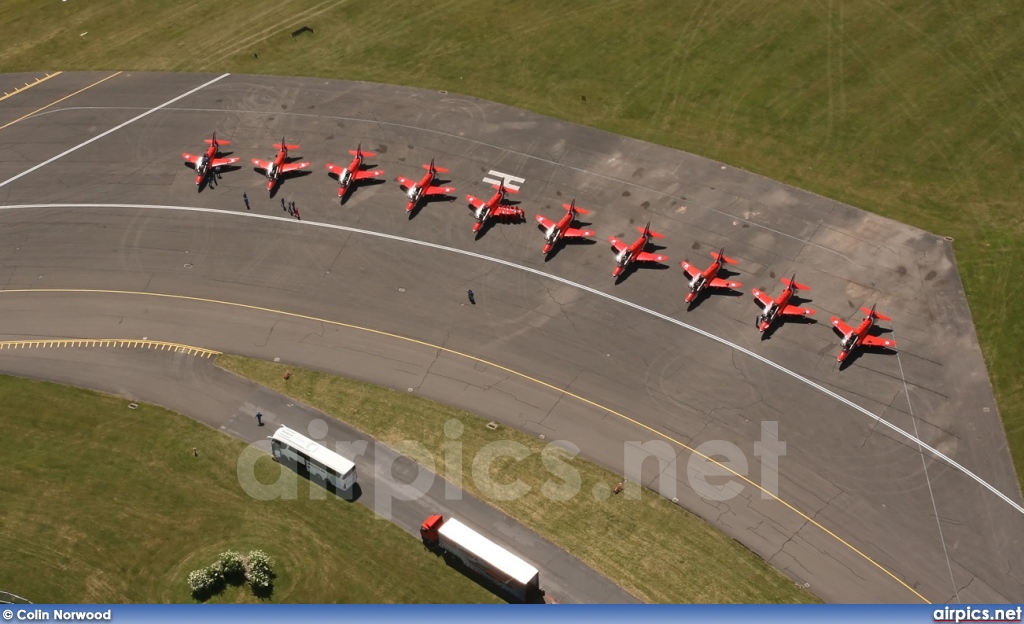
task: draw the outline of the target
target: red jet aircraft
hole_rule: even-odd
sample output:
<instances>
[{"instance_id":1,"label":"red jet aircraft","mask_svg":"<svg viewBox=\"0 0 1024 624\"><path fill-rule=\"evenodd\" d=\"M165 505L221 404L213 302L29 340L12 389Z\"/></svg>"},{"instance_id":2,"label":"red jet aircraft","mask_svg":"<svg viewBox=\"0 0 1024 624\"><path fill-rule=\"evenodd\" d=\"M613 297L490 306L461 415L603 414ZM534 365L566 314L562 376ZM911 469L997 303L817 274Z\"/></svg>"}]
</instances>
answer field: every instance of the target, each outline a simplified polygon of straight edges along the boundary
<instances>
[{"instance_id":1,"label":"red jet aircraft","mask_svg":"<svg viewBox=\"0 0 1024 624\"><path fill-rule=\"evenodd\" d=\"M476 220L473 226L473 232L479 233L490 218L510 218L516 221L524 219L525 215L521 208L505 203L505 193L518 193L517 190L505 188L503 181L492 186L497 191L490 199L485 202L471 195L467 195L466 199L473 209Z\"/></svg>"},{"instance_id":2,"label":"red jet aircraft","mask_svg":"<svg viewBox=\"0 0 1024 624\"><path fill-rule=\"evenodd\" d=\"M354 157L350 164L345 168L330 163L326 164L326 169L337 176L340 185L338 192L338 197L343 198L354 183L358 181L374 178L383 174L383 170L366 171L362 169L364 157L375 157L377 154L373 152L361 152L361 144L356 147L358 149L349 151Z\"/></svg>"},{"instance_id":3,"label":"red jet aircraft","mask_svg":"<svg viewBox=\"0 0 1024 624\"><path fill-rule=\"evenodd\" d=\"M195 182L198 187L210 171L220 167L238 162L241 159L236 157L226 158L217 158L219 151L219 146L224 145L229 145L231 141L218 141L214 132L211 139L203 140L210 145L204 155L198 156L188 153L183 153L182 156L186 162L190 163L194 166L197 176Z\"/></svg>"},{"instance_id":4,"label":"red jet aircraft","mask_svg":"<svg viewBox=\"0 0 1024 624\"><path fill-rule=\"evenodd\" d=\"M661 239L665 236L650 229L650 222L645 226L636 228L642 235L631 245L627 245L613 236L609 238L610 243L616 250L616 267L613 272L613 277L619 277L624 270L634 262L662 262L668 259L666 256L650 253L643 251L652 237Z\"/></svg>"},{"instance_id":5,"label":"red jet aircraft","mask_svg":"<svg viewBox=\"0 0 1024 624\"><path fill-rule=\"evenodd\" d=\"M779 280L787 286L777 299L773 300L766 294L756 289L751 292L764 307L763 313L756 317L755 324L763 334L780 315L801 316L815 314L814 310L791 305L788 304L795 290L809 290L808 286L795 282L795 273L792 279L783 278Z\"/></svg>"},{"instance_id":6,"label":"red jet aircraft","mask_svg":"<svg viewBox=\"0 0 1024 624\"><path fill-rule=\"evenodd\" d=\"M264 170L266 176L269 180L267 184L267 188L268 192L272 192L275 186L279 181L282 174L293 172L310 166L310 162L287 162L289 150L296 150L301 147L298 145L288 145L283 138L281 143L275 144L272 146L279 150L273 162L266 161L258 159L252 159L252 163L258 168Z\"/></svg>"},{"instance_id":7,"label":"red jet aircraft","mask_svg":"<svg viewBox=\"0 0 1024 624\"><path fill-rule=\"evenodd\" d=\"M873 326L875 319L891 322L891 318L875 311L874 304L870 309L862 307L861 310L867 315L856 329L852 328L835 315L831 317L832 324L844 335L840 343L841 349L837 361L841 364L855 348L859 346L895 348L895 341L873 336L868 333Z\"/></svg>"},{"instance_id":8,"label":"red jet aircraft","mask_svg":"<svg viewBox=\"0 0 1024 624\"><path fill-rule=\"evenodd\" d=\"M448 169L439 167L435 167L433 158L430 163L421 166L428 171L419 182L414 182L406 178L400 176L396 178L402 188L407 189L406 193L409 199L406 209L410 214L422 198L433 195L444 195L456 191L455 187L442 187L433 185L436 179L436 173L449 173Z\"/></svg>"},{"instance_id":9,"label":"red jet aircraft","mask_svg":"<svg viewBox=\"0 0 1024 624\"><path fill-rule=\"evenodd\" d=\"M705 288L724 288L733 289L741 287L741 283L729 281L716 277L723 264L737 264L736 260L724 256L724 247L718 252L713 252L709 255L716 259L707 269L702 272L687 261L681 262L681 266L690 278L689 286L690 290L685 299L686 304L692 302Z\"/></svg>"},{"instance_id":10,"label":"red jet aircraft","mask_svg":"<svg viewBox=\"0 0 1024 624\"><path fill-rule=\"evenodd\" d=\"M593 236L596 232L589 230L583 230L572 228L571 226L577 214L590 214L589 210L576 207L574 198L569 204L562 205L568 211L557 223L553 222L541 215L536 215L536 220L545 230L545 237L546 243L543 249L542 253L546 255L550 253L558 241L566 237L573 238L579 238Z\"/></svg>"}]
</instances>

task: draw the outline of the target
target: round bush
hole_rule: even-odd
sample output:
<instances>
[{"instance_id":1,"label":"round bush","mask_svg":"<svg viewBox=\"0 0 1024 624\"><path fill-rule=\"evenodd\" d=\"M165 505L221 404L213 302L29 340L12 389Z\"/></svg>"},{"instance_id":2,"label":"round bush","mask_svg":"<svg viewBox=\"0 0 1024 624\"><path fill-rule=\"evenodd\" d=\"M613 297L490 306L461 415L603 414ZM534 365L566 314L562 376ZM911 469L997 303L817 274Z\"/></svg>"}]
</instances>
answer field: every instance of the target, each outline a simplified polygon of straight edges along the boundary
<instances>
[{"instance_id":1,"label":"round bush","mask_svg":"<svg viewBox=\"0 0 1024 624\"><path fill-rule=\"evenodd\" d=\"M234 551L226 551L220 555L218 562L224 578L228 583L239 583L243 581L245 573L243 562L241 555Z\"/></svg>"}]
</instances>

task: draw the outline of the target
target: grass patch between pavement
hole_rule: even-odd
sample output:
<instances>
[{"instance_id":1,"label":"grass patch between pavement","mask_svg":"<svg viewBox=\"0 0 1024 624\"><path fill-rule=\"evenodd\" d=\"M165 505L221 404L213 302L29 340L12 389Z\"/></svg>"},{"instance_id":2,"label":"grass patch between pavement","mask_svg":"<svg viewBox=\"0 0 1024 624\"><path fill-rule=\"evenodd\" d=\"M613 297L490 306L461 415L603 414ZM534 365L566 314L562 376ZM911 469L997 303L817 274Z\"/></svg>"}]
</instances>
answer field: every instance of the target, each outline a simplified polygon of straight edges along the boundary
<instances>
[{"instance_id":1,"label":"grass patch between pavement","mask_svg":"<svg viewBox=\"0 0 1024 624\"><path fill-rule=\"evenodd\" d=\"M565 480L545 467L541 452L547 444L531 436L502 426L494 432L486 427L486 419L429 400L369 384L314 371L238 356L220 355L216 364L304 403L353 426L445 476L572 553L644 601L666 603L803 603L817 600L748 549L698 517L648 490L639 500L628 500L622 495L612 495L602 501L592 496L595 486L618 483L622 478L579 457L568 463L581 475L580 494L564 501L554 500L544 495L545 482L556 486ZM488 456L484 446L501 440L522 444L531 452L524 460L498 459L488 473L495 484L512 484L518 479L531 488L527 494L510 501L495 500L486 479L473 478L474 458ZM444 427L452 418L462 424L462 434L449 439ZM462 456L461 469L447 470L446 457ZM463 444L461 454L445 451L452 438ZM290 380L283 380L285 370L291 371ZM410 439L423 447L408 445Z\"/></svg>"}]
</instances>

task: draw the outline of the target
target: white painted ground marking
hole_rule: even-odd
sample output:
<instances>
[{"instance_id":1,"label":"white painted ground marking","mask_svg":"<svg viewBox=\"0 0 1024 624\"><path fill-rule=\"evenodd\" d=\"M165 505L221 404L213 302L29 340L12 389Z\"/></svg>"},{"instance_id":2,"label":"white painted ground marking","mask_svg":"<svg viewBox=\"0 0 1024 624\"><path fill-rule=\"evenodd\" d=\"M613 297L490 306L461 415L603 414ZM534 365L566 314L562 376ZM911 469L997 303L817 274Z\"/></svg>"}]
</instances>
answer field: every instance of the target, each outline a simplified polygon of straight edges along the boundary
<instances>
[{"instance_id":1,"label":"white painted ground marking","mask_svg":"<svg viewBox=\"0 0 1024 624\"><path fill-rule=\"evenodd\" d=\"M947 567L957 603L959 603L960 599L958 589L952 569L947 546L945 541L940 518L937 508L937 504L935 499L924 453L919 447L919 451L922 463L922 466L931 500L939 534L940 540L947 563ZM914 413L899 351L896 351L896 357L899 367L900 374L910 414L914 428L914 435L916 438L919 434L916 415ZM895 340L895 330L893 327L893 340Z\"/></svg>"},{"instance_id":2,"label":"white painted ground marking","mask_svg":"<svg viewBox=\"0 0 1024 624\"><path fill-rule=\"evenodd\" d=\"M226 73L166 102L151 109L121 124L98 135L49 159L1 183L0 188L59 159L108 135L188 96L230 75Z\"/></svg>"},{"instance_id":3,"label":"white painted ground marking","mask_svg":"<svg viewBox=\"0 0 1024 624\"><path fill-rule=\"evenodd\" d=\"M51 208L121 208L182 211L271 220L295 224L299 227L320 227L402 242L476 258L526 272L570 286L631 308L703 336L759 361L859 412L930 453L936 458L969 477L988 490L1023 515L1024 508L994 487L957 462L921 440L863 407L812 380L752 351L709 332L632 302L558 276L502 259L434 243L342 225L309 221L297 221L289 217L237 212L211 208L162 205L134 204L53 204L25 204L0 206L0 210Z\"/></svg>"},{"instance_id":4,"label":"white painted ground marking","mask_svg":"<svg viewBox=\"0 0 1024 624\"><path fill-rule=\"evenodd\" d=\"M500 184L503 180L505 188L516 191L520 190L520 185L525 182L525 178L518 177L493 170L488 171L489 176L494 176L501 179L493 179L489 177L484 177L482 181L489 184Z\"/></svg>"}]
</instances>

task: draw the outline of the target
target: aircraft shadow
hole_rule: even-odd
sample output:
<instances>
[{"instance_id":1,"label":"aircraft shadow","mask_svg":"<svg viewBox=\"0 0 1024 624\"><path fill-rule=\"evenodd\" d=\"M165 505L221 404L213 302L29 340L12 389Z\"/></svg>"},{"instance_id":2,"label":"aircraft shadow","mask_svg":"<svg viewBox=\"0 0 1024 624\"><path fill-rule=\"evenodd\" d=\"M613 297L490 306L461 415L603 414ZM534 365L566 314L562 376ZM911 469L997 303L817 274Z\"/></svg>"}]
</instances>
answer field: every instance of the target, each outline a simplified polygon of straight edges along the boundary
<instances>
[{"instance_id":1,"label":"aircraft shadow","mask_svg":"<svg viewBox=\"0 0 1024 624\"><path fill-rule=\"evenodd\" d=\"M307 170L294 171L280 174L279 175L276 183L269 193L269 197L272 199L276 196L286 181L291 179L304 177L312 174L313 172L307 169ZM260 172L260 168L254 168L254 171Z\"/></svg>"},{"instance_id":2,"label":"aircraft shadow","mask_svg":"<svg viewBox=\"0 0 1024 624\"><path fill-rule=\"evenodd\" d=\"M615 280L614 285L618 285L623 282L639 268L642 266L644 269L655 270L667 270L671 267L665 264L652 262L643 262L635 261L627 266L619 276Z\"/></svg>"},{"instance_id":3,"label":"aircraft shadow","mask_svg":"<svg viewBox=\"0 0 1024 624\"><path fill-rule=\"evenodd\" d=\"M509 224L519 224L525 222L525 215L517 218L511 216L493 217L489 218L480 229L476 233L474 240L480 240L496 223Z\"/></svg>"},{"instance_id":4,"label":"aircraft shadow","mask_svg":"<svg viewBox=\"0 0 1024 624\"><path fill-rule=\"evenodd\" d=\"M887 347L875 346L859 346L851 352L843 362L839 363L839 371L841 372L850 366L866 353L871 354L895 355L896 351Z\"/></svg>"},{"instance_id":5,"label":"aircraft shadow","mask_svg":"<svg viewBox=\"0 0 1024 624\"><path fill-rule=\"evenodd\" d=\"M730 269L726 266L722 266L718 271L716 276L723 279L727 279L739 276L742 274L738 271Z\"/></svg>"},{"instance_id":6,"label":"aircraft shadow","mask_svg":"<svg viewBox=\"0 0 1024 624\"><path fill-rule=\"evenodd\" d=\"M792 324L813 325L819 323L816 319L804 316L781 315L766 331L761 334L761 340L769 340L780 327L786 324Z\"/></svg>"},{"instance_id":7,"label":"aircraft shadow","mask_svg":"<svg viewBox=\"0 0 1024 624\"><path fill-rule=\"evenodd\" d=\"M556 242L549 253L545 255L544 263L553 259L563 249L568 246L585 245L585 246L598 244L598 241L590 238L562 238ZM543 226L539 226L540 231L545 231Z\"/></svg>"},{"instance_id":8,"label":"aircraft shadow","mask_svg":"<svg viewBox=\"0 0 1024 624\"><path fill-rule=\"evenodd\" d=\"M370 178L372 179L361 180L351 183L344 194L341 196L340 201L341 205L344 205L355 191L355 187L360 186L375 186L387 183L387 179L377 178ZM337 174L329 174L333 179L337 180Z\"/></svg>"},{"instance_id":9,"label":"aircraft shadow","mask_svg":"<svg viewBox=\"0 0 1024 624\"><path fill-rule=\"evenodd\" d=\"M705 300L713 296L739 297L743 295L742 291L724 288L714 288L708 287L701 291L695 299L688 304L687 311L691 311L694 309Z\"/></svg>"},{"instance_id":10,"label":"aircraft shadow","mask_svg":"<svg viewBox=\"0 0 1024 624\"><path fill-rule=\"evenodd\" d=\"M448 195L431 195L429 196L420 198L408 215L409 220L412 220L426 205L443 201L453 202L456 201L457 197Z\"/></svg>"}]
</instances>

